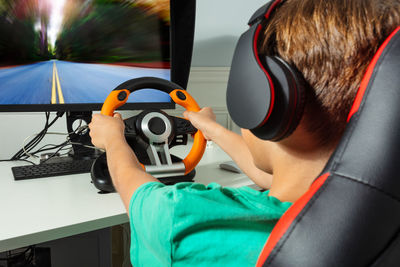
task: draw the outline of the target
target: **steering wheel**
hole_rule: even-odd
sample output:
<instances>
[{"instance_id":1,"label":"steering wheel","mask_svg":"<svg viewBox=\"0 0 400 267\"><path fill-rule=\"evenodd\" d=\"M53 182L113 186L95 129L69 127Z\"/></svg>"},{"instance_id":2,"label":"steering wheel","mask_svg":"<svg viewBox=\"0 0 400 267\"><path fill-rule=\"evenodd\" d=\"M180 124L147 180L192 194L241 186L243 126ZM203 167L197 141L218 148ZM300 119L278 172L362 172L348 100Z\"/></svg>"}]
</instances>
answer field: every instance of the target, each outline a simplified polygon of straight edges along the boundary
<instances>
[{"instance_id":1,"label":"steering wheel","mask_svg":"<svg viewBox=\"0 0 400 267\"><path fill-rule=\"evenodd\" d=\"M147 158L146 162L141 162L142 166L146 172L156 176L161 175L165 177L186 175L192 171L199 162L204 153L206 145L206 141L202 133L198 130L187 119L171 116L160 110L150 109L152 110L145 110L138 115L124 120L125 126L125 136L128 143L133 149L138 158ZM143 77L126 81L118 86L109 94L104 103L101 110L101 114L111 116L113 116L115 110L126 103L130 94L138 90L147 88L156 89L168 93L174 102L180 105L189 111L199 111L200 107L189 93L178 85L167 80L153 77ZM105 154L92 165L92 179L96 187L103 191L114 191L112 186L111 181L103 181L105 176L109 176L106 164ZM177 162L170 153L170 148L176 145L186 144L188 134L192 135L194 139L192 148L186 158Z\"/></svg>"}]
</instances>

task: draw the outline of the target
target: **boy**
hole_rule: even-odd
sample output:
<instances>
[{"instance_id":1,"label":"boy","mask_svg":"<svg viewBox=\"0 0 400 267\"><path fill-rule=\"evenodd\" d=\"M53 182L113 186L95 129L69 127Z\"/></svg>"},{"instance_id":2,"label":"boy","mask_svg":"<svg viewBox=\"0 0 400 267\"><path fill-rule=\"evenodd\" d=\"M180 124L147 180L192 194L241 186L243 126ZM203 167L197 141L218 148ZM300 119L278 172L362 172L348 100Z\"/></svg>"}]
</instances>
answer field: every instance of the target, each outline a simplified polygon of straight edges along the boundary
<instances>
[{"instance_id":1,"label":"boy","mask_svg":"<svg viewBox=\"0 0 400 267\"><path fill-rule=\"evenodd\" d=\"M263 41L258 48L259 54L278 55L299 70L307 82L309 94L303 116L297 129L288 137L278 142L260 141L247 130L242 130L242 137L230 132L217 124L210 109L206 108L197 113L185 112L185 116L209 139L221 146L256 183L271 190L263 193L248 188L230 189L213 184L206 186L184 182L173 186L164 186L153 177L143 171L133 153L127 145L123 133L124 126L119 113L112 117L94 115L90 127L93 144L107 151L108 165L114 184L126 207L130 218L132 233L131 258L133 265L154 266L250 266L254 264L274 225L287 208L305 192L324 167L343 133L348 112L369 62L381 43L400 23L400 0L287 0L273 13L263 32Z\"/></svg>"}]
</instances>

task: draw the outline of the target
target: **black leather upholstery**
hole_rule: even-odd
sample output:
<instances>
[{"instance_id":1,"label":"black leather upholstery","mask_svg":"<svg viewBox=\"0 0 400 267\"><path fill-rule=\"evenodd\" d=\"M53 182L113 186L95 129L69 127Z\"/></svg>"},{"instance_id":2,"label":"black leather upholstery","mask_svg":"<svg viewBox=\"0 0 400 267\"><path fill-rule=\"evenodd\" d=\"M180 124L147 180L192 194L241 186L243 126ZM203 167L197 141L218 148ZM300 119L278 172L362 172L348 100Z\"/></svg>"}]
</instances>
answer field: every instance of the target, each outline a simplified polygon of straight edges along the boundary
<instances>
[{"instance_id":1,"label":"black leather upholstery","mask_svg":"<svg viewBox=\"0 0 400 267\"><path fill-rule=\"evenodd\" d=\"M270 252L263 266L295 267L332 266L400 266L400 105L400 26L389 38L382 51L370 77L357 112L351 117L340 143L322 173L329 173L328 177L321 187L315 192L302 210L293 218L281 218L291 220L290 225ZM270 235L274 235L275 229Z\"/></svg>"}]
</instances>

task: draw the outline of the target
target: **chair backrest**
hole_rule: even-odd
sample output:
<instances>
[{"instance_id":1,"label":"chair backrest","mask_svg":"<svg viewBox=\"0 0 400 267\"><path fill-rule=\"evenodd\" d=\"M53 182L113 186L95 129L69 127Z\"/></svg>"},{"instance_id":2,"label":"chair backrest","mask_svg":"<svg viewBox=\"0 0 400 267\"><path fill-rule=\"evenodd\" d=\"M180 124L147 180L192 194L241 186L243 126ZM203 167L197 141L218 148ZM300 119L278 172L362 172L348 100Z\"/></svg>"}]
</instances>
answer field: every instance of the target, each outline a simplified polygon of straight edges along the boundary
<instances>
[{"instance_id":1,"label":"chair backrest","mask_svg":"<svg viewBox=\"0 0 400 267\"><path fill-rule=\"evenodd\" d=\"M337 148L329 160L320 177L316 179L309 189L283 216L273 230L259 258L257 266L302 267L355 266L400 266L400 26L386 39L371 62L363 79L349 115L346 130Z\"/></svg>"}]
</instances>

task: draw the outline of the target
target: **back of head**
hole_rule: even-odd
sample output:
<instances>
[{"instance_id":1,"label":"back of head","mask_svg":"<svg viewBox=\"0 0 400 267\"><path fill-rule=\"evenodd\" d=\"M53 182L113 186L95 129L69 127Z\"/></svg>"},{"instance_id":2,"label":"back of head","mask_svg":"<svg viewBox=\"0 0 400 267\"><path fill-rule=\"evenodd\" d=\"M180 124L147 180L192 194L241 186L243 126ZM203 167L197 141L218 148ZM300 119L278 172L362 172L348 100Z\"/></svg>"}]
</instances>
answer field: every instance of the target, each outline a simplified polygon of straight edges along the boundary
<instances>
[{"instance_id":1,"label":"back of head","mask_svg":"<svg viewBox=\"0 0 400 267\"><path fill-rule=\"evenodd\" d=\"M337 0L333 1L321 0L286 0L272 15L261 39L258 50L261 54L272 55L276 54L300 71L309 87L308 97L302 122L307 131L314 135L319 144L325 146L335 145L341 136L346 125L346 119L366 69L374 54L385 39L400 23L400 0Z\"/></svg>"}]
</instances>

